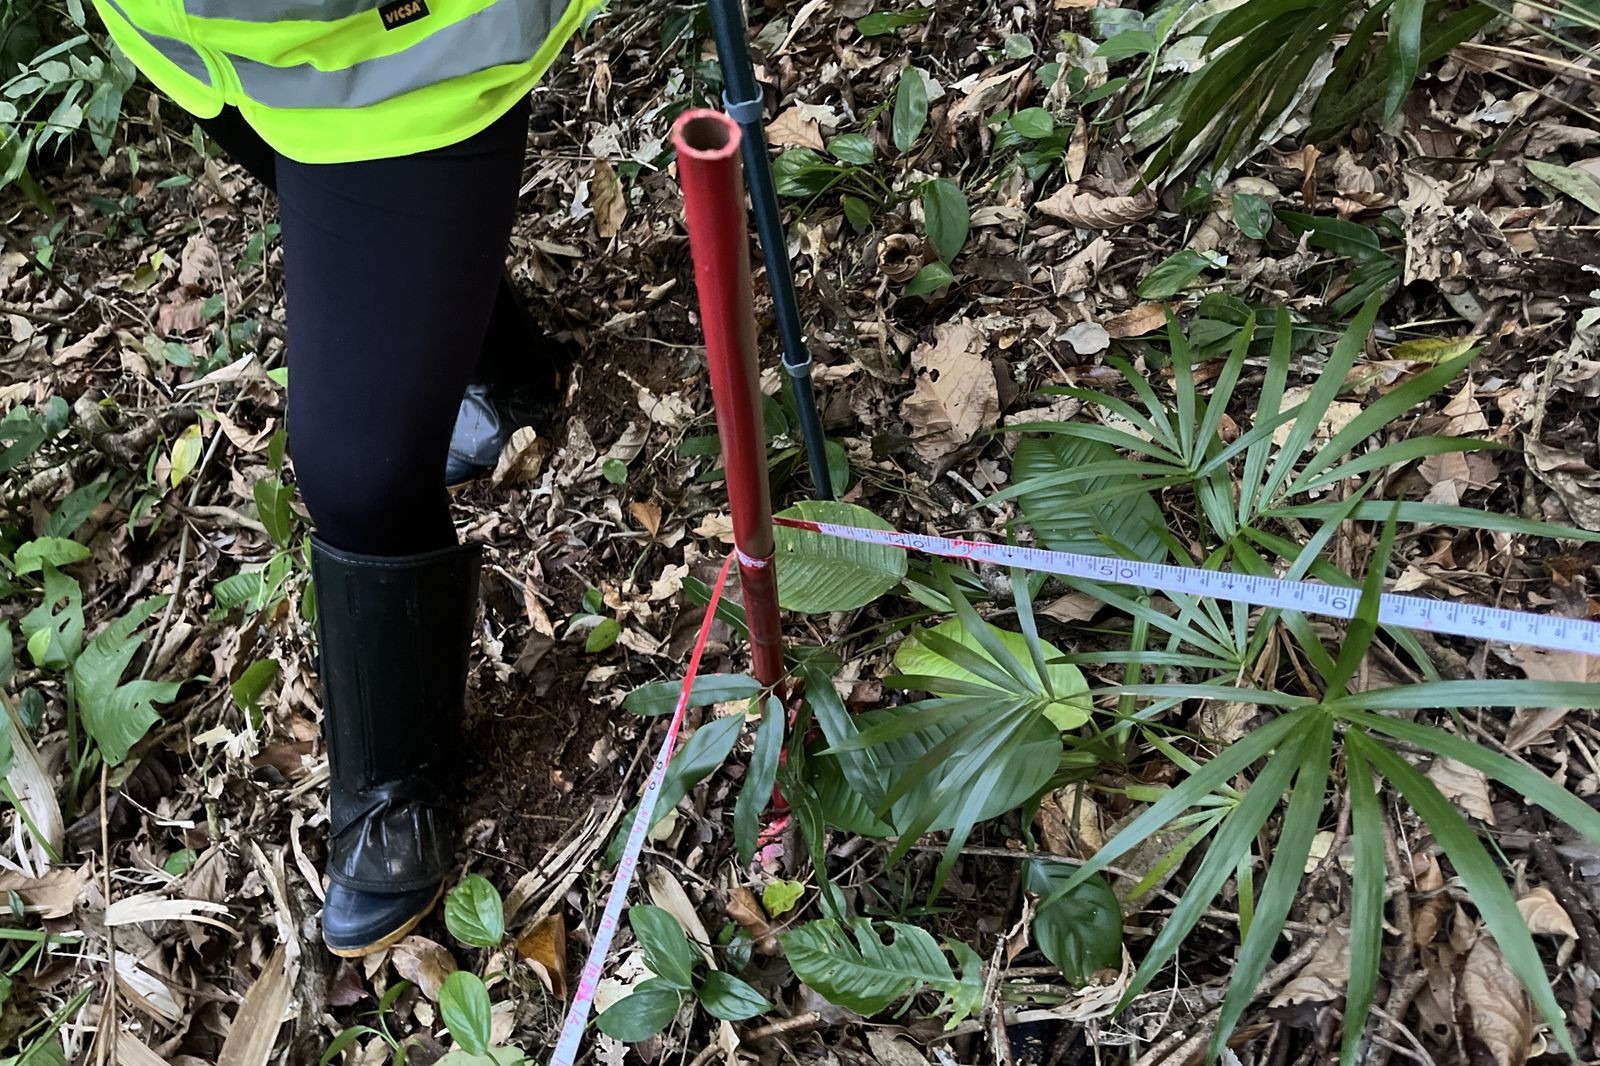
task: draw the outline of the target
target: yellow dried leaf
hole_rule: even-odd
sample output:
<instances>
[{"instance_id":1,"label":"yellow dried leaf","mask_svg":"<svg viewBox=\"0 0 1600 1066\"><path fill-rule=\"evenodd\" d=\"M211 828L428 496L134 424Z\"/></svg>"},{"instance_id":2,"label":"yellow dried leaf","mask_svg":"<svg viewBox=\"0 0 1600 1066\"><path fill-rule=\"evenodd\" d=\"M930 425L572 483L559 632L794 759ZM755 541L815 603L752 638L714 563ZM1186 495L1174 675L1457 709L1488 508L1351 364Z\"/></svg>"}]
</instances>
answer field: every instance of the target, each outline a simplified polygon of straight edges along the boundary
<instances>
[{"instance_id":1,"label":"yellow dried leaf","mask_svg":"<svg viewBox=\"0 0 1600 1066\"><path fill-rule=\"evenodd\" d=\"M1122 339L1144 335L1165 326L1166 322L1166 305L1156 302L1145 302L1137 305L1128 311L1104 320L1102 324L1113 339Z\"/></svg>"},{"instance_id":2,"label":"yellow dried leaf","mask_svg":"<svg viewBox=\"0 0 1600 1066\"><path fill-rule=\"evenodd\" d=\"M1472 338L1421 338L1402 342L1390 350L1390 358L1417 363L1432 364L1443 362L1458 357L1473 347Z\"/></svg>"},{"instance_id":3,"label":"yellow dried leaf","mask_svg":"<svg viewBox=\"0 0 1600 1066\"><path fill-rule=\"evenodd\" d=\"M1559 936L1571 939L1577 939L1577 932L1570 917L1547 887L1540 886L1533 889L1517 901L1517 907L1530 931L1535 934Z\"/></svg>"},{"instance_id":4,"label":"yellow dried leaf","mask_svg":"<svg viewBox=\"0 0 1600 1066\"><path fill-rule=\"evenodd\" d=\"M603 159L595 159L590 186L590 205L594 212L597 231L602 238L614 237L620 230L627 213L627 202L620 180L609 162Z\"/></svg>"},{"instance_id":5,"label":"yellow dried leaf","mask_svg":"<svg viewBox=\"0 0 1600 1066\"><path fill-rule=\"evenodd\" d=\"M430 1001L437 1002L443 982L458 968L455 959L442 945L424 937L413 935L405 938L390 950L390 959L395 969L402 977L413 982Z\"/></svg>"},{"instance_id":6,"label":"yellow dried leaf","mask_svg":"<svg viewBox=\"0 0 1600 1066\"><path fill-rule=\"evenodd\" d=\"M552 995L558 999L565 999L566 987L566 965L567 943L564 917L560 914L550 914L536 921L517 939L516 946L519 955L538 967Z\"/></svg>"},{"instance_id":7,"label":"yellow dried leaf","mask_svg":"<svg viewBox=\"0 0 1600 1066\"><path fill-rule=\"evenodd\" d=\"M171 486L176 487L194 470L200 458L202 447L202 437L200 425L196 423L185 428L174 442L171 449L169 461L170 465L169 476Z\"/></svg>"},{"instance_id":8,"label":"yellow dried leaf","mask_svg":"<svg viewBox=\"0 0 1600 1066\"><path fill-rule=\"evenodd\" d=\"M1482 771L1463 763L1450 759L1441 757L1436 759L1426 775L1446 797L1454 802L1463 813L1491 825L1496 824L1488 790L1487 777Z\"/></svg>"},{"instance_id":9,"label":"yellow dried leaf","mask_svg":"<svg viewBox=\"0 0 1600 1066\"><path fill-rule=\"evenodd\" d=\"M1468 1047L1475 1041L1487 1049L1498 1066L1523 1066L1529 1056L1534 1027L1529 1003L1520 983L1490 936L1480 936L1468 954L1457 986L1458 1016L1466 1020Z\"/></svg>"}]
</instances>

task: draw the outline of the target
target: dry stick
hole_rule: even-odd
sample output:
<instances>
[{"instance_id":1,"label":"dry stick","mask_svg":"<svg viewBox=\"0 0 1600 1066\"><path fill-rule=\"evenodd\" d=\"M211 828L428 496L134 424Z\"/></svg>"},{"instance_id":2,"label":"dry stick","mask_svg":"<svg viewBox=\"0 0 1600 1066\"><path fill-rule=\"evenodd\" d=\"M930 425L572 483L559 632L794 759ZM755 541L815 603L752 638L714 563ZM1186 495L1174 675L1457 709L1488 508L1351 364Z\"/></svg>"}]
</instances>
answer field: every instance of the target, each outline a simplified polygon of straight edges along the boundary
<instances>
[{"instance_id":1,"label":"dry stick","mask_svg":"<svg viewBox=\"0 0 1600 1066\"><path fill-rule=\"evenodd\" d=\"M1403 979L1392 983L1379 1017L1387 1018L1388 1030L1373 1033L1374 1050L1369 1060L1369 1066L1386 1066L1393 1052L1394 1045L1390 1033L1397 1037L1403 1033L1415 1043L1417 1038L1405 1028L1403 1019L1412 1001L1427 980L1426 973L1419 967ZM1395 968L1407 963L1417 955L1410 891L1403 882L1391 896L1394 905L1395 925L1401 936L1400 948L1395 957ZM1385 852L1387 865L1399 873L1402 869L1390 820L1384 819Z\"/></svg>"},{"instance_id":2,"label":"dry stick","mask_svg":"<svg viewBox=\"0 0 1600 1066\"><path fill-rule=\"evenodd\" d=\"M118 1030L118 1002L115 933L113 925L107 924L105 930L107 944L108 974L101 1028L107 1035L107 1043L97 1045L101 1062L106 1061L105 1053L109 1052L110 1062L120 1061L116 1053ZM109 835L107 809L107 786L108 766L103 760L100 778L100 821L103 867L103 888L108 908L113 900L110 875L111 855L109 848Z\"/></svg>"},{"instance_id":3,"label":"dry stick","mask_svg":"<svg viewBox=\"0 0 1600 1066\"><path fill-rule=\"evenodd\" d=\"M1535 811L1533 816L1536 829L1531 846L1535 858L1546 877L1550 889L1571 920L1577 934L1582 955L1586 965L1592 972L1600 973L1600 929L1573 884L1564 862L1551 843L1546 832L1547 823L1542 813Z\"/></svg>"}]
</instances>

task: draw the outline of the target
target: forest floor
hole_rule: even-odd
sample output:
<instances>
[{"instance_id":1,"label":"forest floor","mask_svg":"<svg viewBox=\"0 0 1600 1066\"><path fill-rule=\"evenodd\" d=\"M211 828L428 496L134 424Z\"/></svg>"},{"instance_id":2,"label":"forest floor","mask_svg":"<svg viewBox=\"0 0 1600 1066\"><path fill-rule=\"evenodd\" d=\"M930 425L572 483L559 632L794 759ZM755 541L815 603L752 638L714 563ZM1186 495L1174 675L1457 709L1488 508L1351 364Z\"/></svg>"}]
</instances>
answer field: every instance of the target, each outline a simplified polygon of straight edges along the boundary
<instances>
[{"instance_id":1,"label":"forest floor","mask_svg":"<svg viewBox=\"0 0 1600 1066\"><path fill-rule=\"evenodd\" d=\"M85 771L65 725L63 684L18 655L14 691L59 809L64 863L50 864L16 817L3 873L21 927L63 937L10 981L0 1047L57 1012L66 1061L96 1061L112 1040L123 1063L314 1063L348 1027L362 1025L343 1061L389 1062L389 1034L409 1040L409 1062L431 1063L447 1049L434 997L449 968L500 969L494 1037L539 1058L563 1016L566 967L579 965L610 878L601 851L639 790L660 732L620 704L640 684L679 677L702 612L683 585L712 579L730 540L725 500L705 450L682 445L713 432L678 192L663 142L679 109L709 99L710 42L684 7L616 4L538 92L510 265L536 316L581 352L563 422L548 438L520 435L494 475L453 494L460 534L485 546L483 609L470 676L468 818L461 862L500 889L512 933L559 924L564 951L524 938L511 964L452 942L440 910L397 950L354 963L329 958L316 936L325 775L310 635L297 608L306 568L288 551L280 587L241 607L218 601L219 583L282 557L256 509L283 417L284 293L271 198L223 157L199 155L185 118L134 93L128 152L59 161L38 176L57 214L16 198L0 258L0 408L68 402L73 432L7 486L39 527L68 491L105 476L114 489L75 535L93 554L75 565L89 634L152 594L172 594L133 665L183 687L121 767ZM834 136L866 129L878 151L849 181L904 190L941 176L966 189L972 224L950 288L908 296L905 285L932 256L919 197L897 194L857 229L837 188L786 201L825 425L851 463L848 495L901 530L1004 534L1016 505L985 500L1010 482L1010 424L1095 417L1078 399L1037 391L1062 384L1134 396L1107 350L1148 366L1168 311L1220 323L1243 306L1292 308L1312 339L1290 385L1314 383L1318 354L1342 328L1356 268L1376 257L1393 269L1350 406L1438 361L1437 343L1479 346L1469 373L1406 417L1408 430L1489 437L1510 450L1431 458L1386 485L1388 494L1599 530L1600 206L1531 179L1524 163L1566 153L1598 179L1595 73L1568 71L1506 35L1464 48L1418 85L1394 123L1364 126L1321 152L1288 131L1211 199L1132 193L1137 164L1115 124L1097 127L1040 81L1040 65L1087 54L1059 35L1087 32L1092 2L940 10L884 36L854 33L871 0L786 6L757 34L776 148L821 150ZM775 1012L739 1027L744 1046L709 1052L733 1032L703 1016L629 1048L597 1035L590 1062L1051 1063L1184 1062L1227 985L1240 908L1224 897L1195 930L1178 966L1113 1020L1100 1008L1128 974L1061 996L1057 1015L1003 1038L975 1020L945 1032L929 1002L869 1024L758 961ZM1502 968L1469 990L1475 912L1421 840L1403 840L1390 891L1406 898L1413 951L1386 968L1378 1001L1392 1026L1375 1061L1565 1061ZM892 872L878 841L837 836L834 877L861 901L969 943L1015 978L1050 985L1053 969L1016 931L1025 901L1015 824L975 833L936 910L905 908L931 876L940 848L917 848ZM1513 794L1477 779L1452 795L1494 837L1519 897L1551 883L1571 937L1535 927L1586 1060L1599 1062L1600 848L1551 833ZM1407 534L1391 575L1421 593L1592 618L1599 546L1436 527ZM792 835L753 872L735 862L730 824L743 755L683 801L647 849L639 896L683 901L715 935L765 885L806 876L805 849ZM1336 1052L1342 978L1324 935L1349 902L1321 876L1306 892L1232 1054L1249 1063L1321 1062ZM1600 795L1600 732L1592 708L1474 718L1483 738L1595 803ZM1590 659L1443 639L1429 643L1444 676L1596 680ZM1238 191L1369 235L1372 256L1285 230L1250 237L1232 218ZM1061 120L1060 161L1030 180L989 119L1043 103ZM911 61L935 79L918 149L888 149L896 82ZM1040 621L1057 646L1094 645L1095 605L1056 590ZM862 642L842 674L851 707L881 705L888 654ZM1125 822L1134 800L1108 793L1053 840L1080 850ZM1125 922L1124 943L1136 962L1188 874L1185 866ZM1187 248L1204 261L1172 291L1152 297L1151 272ZM851 630L844 617L794 619L796 641L824 646ZM780 502L804 498L807 478L793 454L773 467ZM719 624L706 669L737 673L743 647ZM1159 785L1177 774L1172 762L1147 758L1126 780ZM14 622L30 605L20 596L0 608ZM774 335L758 277L763 342Z\"/></svg>"}]
</instances>

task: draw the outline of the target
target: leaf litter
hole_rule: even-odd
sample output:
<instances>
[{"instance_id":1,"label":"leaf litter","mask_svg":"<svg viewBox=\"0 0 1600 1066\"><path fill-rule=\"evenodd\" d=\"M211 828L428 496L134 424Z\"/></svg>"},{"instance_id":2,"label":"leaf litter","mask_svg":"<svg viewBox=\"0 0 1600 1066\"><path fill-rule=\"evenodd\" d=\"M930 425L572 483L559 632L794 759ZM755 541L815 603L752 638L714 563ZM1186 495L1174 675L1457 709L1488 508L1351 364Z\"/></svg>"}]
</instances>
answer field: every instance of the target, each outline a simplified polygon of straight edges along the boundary
<instances>
[{"instance_id":1,"label":"leaf litter","mask_svg":"<svg viewBox=\"0 0 1600 1066\"><path fill-rule=\"evenodd\" d=\"M1291 101L1230 184L1188 216L1175 186L1144 187L1118 138L1074 113L1073 94L1106 86L1111 69L1090 51L1095 5L1057 2L1048 12L925 13L885 36L856 32L874 7L856 0L772 13L757 40L774 144L819 152L882 107L863 137L891 179L960 178L973 209L952 286L913 296L914 278L940 258L915 195L855 227L843 198L789 201L804 240L798 280L820 358L824 417L857 473L851 495L902 529L999 531L1014 513L973 507L1007 482L1013 436L990 433L1032 407L1069 420L1078 408L1036 404L1046 385L1129 391L1104 358L1163 335L1169 313L1225 312L1231 296L1335 322L1340 300L1382 267L1388 305L1363 369L1386 390L1430 365L1429 324L1442 321L1480 347L1471 383L1414 415L1441 433L1512 441L1523 454L1434 455L1414 469L1418 497L1595 528L1597 329L1591 164L1570 107L1594 107L1594 84L1529 61L1515 25L1461 53L1415 91L1401 116L1323 154L1301 143L1303 101ZM8 238L0 266L8 404L42 405L56 395L88 410L81 446L26 474L37 533L70 491L152 467L164 478L135 518L133 496L88 504L81 565L90 638L152 594L173 594L171 615L126 669L178 689L105 789L67 777L62 686L32 666L11 690L41 692L43 708L7 702L12 758L6 777L35 831L15 816L3 863L24 924L78 945L14 982L5 1024L45 1017L79 986L93 991L60 1030L71 1061L115 1018L128 1062L313 1062L347 1028L384 1018L428 1062L447 1048L435 1002L448 970L492 967L449 937L438 914L385 959L352 964L322 958L305 923L317 906L323 822L315 670L292 596L220 616L218 584L275 556L253 495L284 412L270 375L282 362L281 254L262 229L272 207L238 170L168 136L129 164L68 161L41 173L51 198L75 206L52 270L41 270ZM627 8L604 20L535 100L535 125L511 263L540 320L585 351L564 430L514 439L491 480L455 496L457 525L487 546L483 615L471 687L469 815L462 862L519 898L523 918L496 1028L537 1056L560 1021L568 964L586 948L606 883L598 852L640 784L652 724L619 709L638 684L674 677L699 614L681 590L708 575L729 535L713 461L689 443L709 430L692 299L661 130L684 98L704 96L705 41L670 10ZM1493 939L1481 934L1436 847L1403 803L1390 812L1412 872L1395 894L1413 938L1386 959L1390 1044L1510 1065L1553 1048ZM772 1037L726 1047L765 1023L801 1062L982 1061L1001 1054L982 1018L944 1034L931 997L915 998L892 1035L824 1003L773 960L756 978L783 1012L752 1023L700 1022L632 1049L600 1038L594 1062L660 1062L680 1051L762 1062ZM1017 1029L1048 1024L1053 1063L1190 1044L1225 990L1244 900L1231 888L1202 922L1175 982L1108 1019L1132 968L1073 991L1027 948L1005 980L1042 983L1060 1003L1014 1013ZM725 918L748 931L765 960L796 918L764 911L761 890L806 875L793 832L752 871L731 860L734 771L691 791L651 846L649 883L698 944L715 942ZM1286 939L1311 953L1259 992L1238 1061L1318 1061L1346 980L1338 830ZM1406 572L1470 598L1592 617L1593 550L1537 555L1516 539L1436 527L1415 530ZM951 910L928 920L936 935L990 947L1022 908L1020 823L974 836L950 880ZM1143 793L1179 777L1172 763L1152 758L1110 790L1054 789L1034 823L1049 852L1081 857L1143 810ZM1470 725L1590 798L1600 789L1593 708L1549 707ZM1427 776L1523 866L1529 833L1518 798L1455 759L1425 759ZM1044 106L1063 133L1061 173L1036 179L1015 169L985 181L1001 115ZM1117 887L1151 881L1127 915L1125 950L1139 956L1196 869L1155 852L1126 857ZM1518 893L1518 912L1554 960L1594 931L1592 894L1566 899L1537 883ZM1464 678L1590 679L1582 657L1467 647L1439 659ZM1341 256L1337 226L1243 232L1239 191L1292 213L1397 231L1371 255ZM1042 611L1064 650L1093 650L1094 598L1068 592ZM869 845L831 842L864 898L903 884ZM618 639L595 653L570 628L592 589ZM279 664L255 714L229 693L249 666ZM887 658L852 663L862 710L881 698ZM1245 736L1242 707L1197 711L1205 735ZM1353 387L1314 430L1326 440L1371 402ZM1578 973L1560 990L1593 1047L1595 1023ZM1040 68L1052 61L1087 72L1079 91L1044 86ZM1174 291L1144 299L1151 270L1183 252ZM720 671L740 668L734 633L719 625L710 652ZM608 980L629 988L646 975L627 944ZM138 228L80 205L129 196ZM243 333L219 360L215 297ZM376 1033L358 1035L346 1061L377 1061L387 1048ZM1199 54L1175 47L1164 71L1199 69ZM45 233L45 221L25 206L18 232ZM906 877L930 876L931 857L913 852ZM1561 838L1575 871L1597 861ZM758 285L757 310L768 335L772 308ZM1568 98L1518 87L1531 77Z\"/></svg>"}]
</instances>

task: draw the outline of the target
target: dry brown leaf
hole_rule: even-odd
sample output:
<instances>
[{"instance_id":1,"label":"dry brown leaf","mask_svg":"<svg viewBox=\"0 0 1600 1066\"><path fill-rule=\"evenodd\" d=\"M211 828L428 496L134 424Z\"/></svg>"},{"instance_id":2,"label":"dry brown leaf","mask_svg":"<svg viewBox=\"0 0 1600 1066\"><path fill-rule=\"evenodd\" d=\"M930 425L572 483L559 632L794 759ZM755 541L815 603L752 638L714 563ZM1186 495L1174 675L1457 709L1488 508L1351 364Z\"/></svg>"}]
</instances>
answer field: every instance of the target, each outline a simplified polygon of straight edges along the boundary
<instances>
[{"instance_id":1,"label":"dry brown leaf","mask_svg":"<svg viewBox=\"0 0 1600 1066\"><path fill-rule=\"evenodd\" d=\"M768 918L757 896L747 888L737 887L732 890L725 908L727 915L750 935L756 950L764 955L772 956L778 953L779 945Z\"/></svg>"},{"instance_id":2,"label":"dry brown leaf","mask_svg":"<svg viewBox=\"0 0 1600 1066\"><path fill-rule=\"evenodd\" d=\"M660 505L650 501L634 501L629 504L628 509L629 513L640 526L653 537L659 532L662 515Z\"/></svg>"},{"instance_id":3,"label":"dry brown leaf","mask_svg":"<svg viewBox=\"0 0 1600 1066\"><path fill-rule=\"evenodd\" d=\"M897 233L885 237L878 247L878 257L879 271L887 281L899 284L907 282L921 270L926 260L923 240L911 234Z\"/></svg>"},{"instance_id":4,"label":"dry brown leaf","mask_svg":"<svg viewBox=\"0 0 1600 1066\"><path fill-rule=\"evenodd\" d=\"M116 1054L119 1066L171 1066L168 1062L153 1051L133 1034L125 1030L118 1033L116 1043Z\"/></svg>"},{"instance_id":5,"label":"dry brown leaf","mask_svg":"<svg viewBox=\"0 0 1600 1066\"><path fill-rule=\"evenodd\" d=\"M711 939L681 883L670 872L657 866L647 877L647 886L653 903L673 916L705 959L714 969L717 965L716 960L710 949Z\"/></svg>"},{"instance_id":6,"label":"dry brown leaf","mask_svg":"<svg viewBox=\"0 0 1600 1066\"><path fill-rule=\"evenodd\" d=\"M1492 937L1481 935L1468 954L1458 984L1458 1014L1467 1024L1464 1040L1470 1050L1474 1043L1480 1043L1493 1057L1498 1066L1523 1066L1529 1056L1534 1029L1531 1009L1520 982L1507 964Z\"/></svg>"},{"instance_id":7,"label":"dry brown leaf","mask_svg":"<svg viewBox=\"0 0 1600 1066\"><path fill-rule=\"evenodd\" d=\"M597 231L602 238L611 238L619 232L627 214L627 203L620 180L609 162L604 159L597 158L594 163L590 187L590 205L594 212Z\"/></svg>"},{"instance_id":8,"label":"dry brown leaf","mask_svg":"<svg viewBox=\"0 0 1600 1066\"><path fill-rule=\"evenodd\" d=\"M1146 302L1137 305L1128 311L1104 320L1103 324L1110 336L1116 339L1122 339L1140 336L1165 326L1167 310L1165 304L1154 302Z\"/></svg>"},{"instance_id":9,"label":"dry brown leaf","mask_svg":"<svg viewBox=\"0 0 1600 1066\"><path fill-rule=\"evenodd\" d=\"M808 119L800 107L791 107L777 115L766 127L767 140L772 145L788 147L804 147L819 151L824 149L824 141L817 122Z\"/></svg>"},{"instance_id":10,"label":"dry brown leaf","mask_svg":"<svg viewBox=\"0 0 1600 1066\"><path fill-rule=\"evenodd\" d=\"M1270 1002L1271 1008L1309 1003L1318 1004L1331 1002L1343 996L1350 972L1350 947L1348 930L1334 925L1329 931L1311 958Z\"/></svg>"},{"instance_id":11,"label":"dry brown leaf","mask_svg":"<svg viewBox=\"0 0 1600 1066\"><path fill-rule=\"evenodd\" d=\"M1047 849L1056 854L1085 856L1094 853L1105 843L1100 811L1092 799L1083 793L1079 785L1050 792L1041 801L1034 820Z\"/></svg>"},{"instance_id":12,"label":"dry brown leaf","mask_svg":"<svg viewBox=\"0 0 1600 1066\"><path fill-rule=\"evenodd\" d=\"M519 955L536 966L549 992L557 999L564 1000L566 996L566 971L567 937L564 917L558 913L552 913L536 921L518 938L516 945Z\"/></svg>"},{"instance_id":13,"label":"dry brown leaf","mask_svg":"<svg viewBox=\"0 0 1600 1066\"><path fill-rule=\"evenodd\" d=\"M1414 938L1419 945L1426 945L1432 942L1440 929L1443 916L1448 906L1448 900L1442 895L1434 895L1414 905L1413 916ZM1446 882L1436 856L1428 853L1413 856L1413 886L1416 893L1436 893Z\"/></svg>"},{"instance_id":14,"label":"dry brown leaf","mask_svg":"<svg viewBox=\"0 0 1600 1066\"><path fill-rule=\"evenodd\" d=\"M1064 623L1092 620L1104 606L1103 602L1090 594L1073 592L1060 597L1041 609L1039 613Z\"/></svg>"},{"instance_id":15,"label":"dry brown leaf","mask_svg":"<svg viewBox=\"0 0 1600 1066\"><path fill-rule=\"evenodd\" d=\"M1448 758L1435 758L1426 775L1446 797L1454 802L1463 813L1491 825L1496 823L1489 794L1486 774L1476 768Z\"/></svg>"},{"instance_id":16,"label":"dry brown leaf","mask_svg":"<svg viewBox=\"0 0 1600 1066\"><path fill-rule=\"evenodd\" d=\"M879 1066L929 1066L929 1060L913 1047L904 1037L877 1029L869 1029L866 1034L867 1042L873 1058Z\"/></svg>"},{"instance_id":17,"label":"dry brown leaf","mask_svg":"<svg viewBox=\"0 0 1600 1066\"><path fill-rule=\"evenodd\" d=\"M1554 491L1574 522L1586 530L1600 530L1600 484L1600 473L1588 465L1579 455L1545 445L1531 433L1524 436L1524 451L1530 461L1529 465L1534 474Z\"/></svg>"},{"instance_id":18,"label":"dry brown leaf","mask_svg":"<svg viewBox=\"0 0 1600 1066\"><path fill-rule=\"evenodd\" d=\"M499 455L492 477L492 485L497 488L534 482L539 477L549 450L548 441L538 435L535 429L524 426L514 430Z\"/></svg>"},{"instance_id":19,"label":"dry brown leaf","mask_svg":"<svg viewBox=\"0 0 1600 1066\"><path fill-rule=\"evenodd\" d=\"M284 948L281 943L273 952L263 969L246 994L234 1019L217 1061L217 1066L265 1066L271 1054L286 1012L293 981L286 961Z\"/></svg>"},{"instance_id":20,"label":"dry brown leaf","mask_svg":"<svg viewBox=\"0 0 1600 1066\"><path fill-rule=\"evenodd\" d=\"M1088 192L1080 192L1077 184L1068 184L1051 196L1035 205L1040 212L1083 228L1094 229L1116 229L1150 216L1156 210L1157 200L1153 192L1148 191L1134 196L1111 196Z\"/></svg>"},{"instance_id":21,"label":"dry brown leaf","mask_svg":"<svg viewBox=\"0 0 1600 1066\"><path fill-rule=\"evenodd\" d=\"M692 530L695 535L703 538L714 539L726 544L732 544L733 530L731 519L726 513L717 512L707 514L698 526Z\"/></svg>"},{"instance_id":22,"label":"dry brown leaf","mask_svg":"<svg viewBox=\"0 0 1600 1066\"><path fill-rule=\"evenodd\" d=\"M455 959L448 950L436 942L418 935L412 935L403 939L390 950L390 960L397 973L417 986L428 1000L437 1002L442 984L458 967Z\"/></svg>"},{"instance_id":23,"label":"dry brown leaf","mask_svg":"<svg viewBox=\"0 0 1600 1066\"><path fill-rule=\"evenodd\" d=\"M1319 421L1313 435L1318 439L1328 439L1344 428L1362 412L1363 406L1358 403L1334 400ZM1311 386L1298 386L1285 390L1280 400L1279 411L1285 411L1303 403L1309 398ZM1272 435L1273 442L1280 446L1286 441L1294 426L1292 421L1276 427Z\"/></svg>"},{"instance_id":24,"label":"dry brown leaf","mask_svg":"<svg viewBox=\"0 0 1600 1066\"><path fill-rule=\"evenodd\" d=\"M1474 386L1470 379L1442 410L1450 419L1442 431L1442 435L1451 437L1470 436L1488 431L1490 426L1474 396Z\"/></svg>"},{"instance_id":25,"label":"dry brown leaf","mask_svg":"<svg viewBox=\"0 0 1600 1066\"><path fill-rule=\"evenodd\" d=\"M9 728L12 758L10 767L5 776L13 797L12 802L28 816L12 819L12 854L23 875L47 876L55 857L60 854L65 832L65 825L51 774L47 771L29 732L21 722L15 705L4 691L0 691L0 711L4 712L0 727Z\"/></svg>"},{"instance_id":26,"label":"dry brown leaf","mask_svg":"<svg viewBox=\"0 0 1600 1066\"><path fill-rule=\"evenodd\" d=\"M1578 934L1569 915L1556 899L1550 889L1544 886L1537 886L1517 901L1517 907L1529 929L1533 934L1558 936L1575 940Z\"/></svg>"},{"instance_id":27,"label":"dry brown leaf","mask_svg":"<svg viewBox=\"0 0 1600 1066\"><path fill-rule=\"evenodd\" d=\"M182 249L178 279L184 287L197 290L211 290L222 278L219 250L203 232L192 235Z\"/></svg>"},{"instance_id":28,"label":"dry brown leaf","mask_svg":"<svg viewBox=\"0 0 1600 1066\"><path fill-rule=\"evenodd\" d=\"M1551 738L1563 723L1570 712L1570 708L1523 708L1513 710L1508 726L1505 744L1508 749L1515 751L1543 742Z\"/></svg>"},{"instance_id":29,"label":"dry brown leaf","mask_svg":"<svg viewBox=\"0 0 1600 1066\"><path fill-rule=\"evenodd\" d=\"M54 869L37 878L10 872L0 873L0 896L14 892L21 898L26 913L43 918L58 918L70 915L85 885L83 878L78 871L67 869Z\"/></svg>"},{"instance_id":30,"label":"dry brown leaf","mask_svg":"<svg viewBox=\"0 0 1600 1066\"><path fill-rule=\"evenodd\" d=\"M915 349L910 358L916 381L914 392L903 403L900 412L913 429L914 448L923 459L935 462L996 424L999 414L998 388L993 368L985 354L988 345L981 331L971 321L937 325L934 340Z\"/></svg>"}]
</instances>

